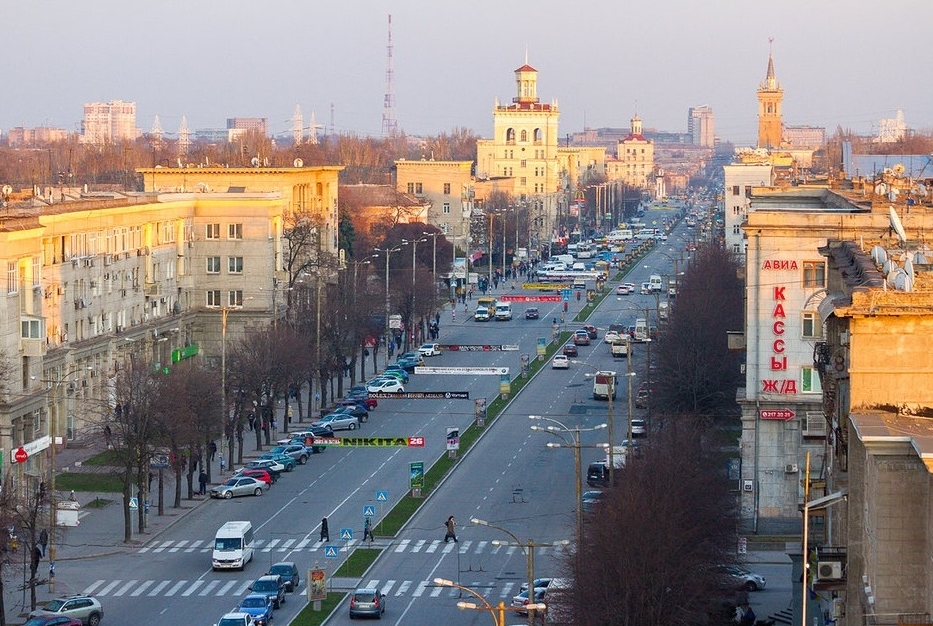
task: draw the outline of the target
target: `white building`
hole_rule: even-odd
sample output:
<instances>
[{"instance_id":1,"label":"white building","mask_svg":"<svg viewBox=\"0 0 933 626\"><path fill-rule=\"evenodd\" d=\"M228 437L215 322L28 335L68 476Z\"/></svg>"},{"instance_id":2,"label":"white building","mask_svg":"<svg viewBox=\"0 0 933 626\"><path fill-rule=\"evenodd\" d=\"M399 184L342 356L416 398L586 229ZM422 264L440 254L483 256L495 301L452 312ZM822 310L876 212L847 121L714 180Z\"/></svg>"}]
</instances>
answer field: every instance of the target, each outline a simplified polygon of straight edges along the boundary
<instances>
[{"instance_id":1,"label":"white building","mask_svg":"<svg viewBox=\"0 0 933 626\"><path fill-rule=\"evenodd\" d=\"M96 145L113 143L125 140L132 141L138 137L139 133L136 124L136 102L117 101L84 104L84 114L82 136L83 142Z\"/></svg>"},{"instance_id":2,"label":"white building","mask_svg":"<svg viewBox=\"0 0 933 626\"><path fill-rule=\"evenodd\" d=\"M769 187L772 183L772 167L769 163L753 164L738 163L724 166L724 200L725 244L726 249L743 258L746 250L746 239L741 227L747 217L750 203L749 196L752 187Z\"/></svg>"}]
</instances>

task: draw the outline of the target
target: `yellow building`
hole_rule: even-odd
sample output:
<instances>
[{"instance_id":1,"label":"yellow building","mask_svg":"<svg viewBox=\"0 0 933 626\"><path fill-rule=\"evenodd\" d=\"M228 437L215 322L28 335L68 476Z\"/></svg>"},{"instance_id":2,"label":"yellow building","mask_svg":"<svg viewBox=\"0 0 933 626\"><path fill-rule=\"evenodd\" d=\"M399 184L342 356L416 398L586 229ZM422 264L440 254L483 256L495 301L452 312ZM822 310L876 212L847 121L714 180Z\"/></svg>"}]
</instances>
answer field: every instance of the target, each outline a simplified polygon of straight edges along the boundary
<instances>
[{"instance_id":1,"label":"yellow building","mask_svg":"<svg viewBox=\"0 0 933 626\"><path fill-rule=\"evenodd\" d=\"M607 175L610 180L621 180L629 186L645 190L653 190L655 185L654 168L654 144L642 135L642 119L636 114L630 121L630 133L624 138L618 142L616 160L611 162L607 163Z\"/></svg>"},{"instance_id":2,"label":"yellow building","mask_svg":"<svg viewBox=\"0 0 933 626\"><path fill-rule=\"evenodd\" d=\"M469 221L472 214L475 191L472 173L473 163L469 161L449 161L421 160L415 161L402 159L395 162L396 170L396 191L423 198L429 205L425 221L437 227L456 246L459 240L460 250L468 250Z\"/></svg>"},{"instance_id":3,"label":"yellow building","mask_svg":"<svg viewBox=\"0 0 933 626\"><path fill-rule=\"evenodd\" d=\"M780 148L783 143L783 129L782 112L783 90L781 86L777 81L775 76L772 56L769 52L769 58L765 81L760 84L757 91L757 96L759 104L758 122L758 148L771 150Z\"/></svg>"}]
</instances>

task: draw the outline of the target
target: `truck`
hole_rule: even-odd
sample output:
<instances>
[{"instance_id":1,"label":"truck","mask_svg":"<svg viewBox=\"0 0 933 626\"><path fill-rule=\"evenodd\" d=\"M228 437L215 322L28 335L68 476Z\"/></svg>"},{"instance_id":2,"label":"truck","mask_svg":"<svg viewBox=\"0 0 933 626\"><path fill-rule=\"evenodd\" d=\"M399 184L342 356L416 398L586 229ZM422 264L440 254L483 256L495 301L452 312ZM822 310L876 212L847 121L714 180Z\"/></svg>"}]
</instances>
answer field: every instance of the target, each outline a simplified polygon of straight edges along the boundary
<instances>
[{"instance_id":1,"label":"truck","mask_svg":"<svg viewBox=\"0 0 933 626\"><path fill-rule=\"evenodd\" d=\"M649 337L649 332L646 319L644 318L638 318L635 322L634 332L632 337L635 342L646 342Z\"/></svg>"},{"instance_id":2,"label":"truck","mask_svg":"<svg viewBox=\"0 0 933 626\"><path fill-rule=\"evenodd\" d=\"M650 291L655 292L663 292L662 281L662 277L659 275L651 275L649 278L649 285Z\"/></svg>"},{"instance_id":3,"label":"truck","mask_svg":"<svg viewBox=\"0 0 933 626\"><path fill-rule=\"evenodd\" d=\"M615 358L625 358L629 356L629 339L627 335L624 335L610 344L610 353Z\"/></svg>"},{"instance_id":4,"label":"truck","mask_svg":"<svg viewBox=\"0 0 933 626\"><path fill-rule=\"evenodd\" d=\"M598 371L593 378L593 398L597 400L607 400L616 398L617 380L617 375L615 371Z\"/></svg>"}]
</instances>

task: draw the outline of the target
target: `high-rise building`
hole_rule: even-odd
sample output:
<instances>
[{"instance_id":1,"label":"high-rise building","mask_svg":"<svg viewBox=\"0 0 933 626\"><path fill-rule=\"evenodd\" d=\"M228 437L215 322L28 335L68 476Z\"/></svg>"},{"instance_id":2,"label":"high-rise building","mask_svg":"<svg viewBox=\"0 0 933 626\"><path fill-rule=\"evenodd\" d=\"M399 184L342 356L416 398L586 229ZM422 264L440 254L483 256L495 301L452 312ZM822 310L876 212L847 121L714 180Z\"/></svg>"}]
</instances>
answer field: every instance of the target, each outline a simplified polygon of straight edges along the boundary
<instances>
[{"instance_id":1,"label":"high-rise building","mask_svg":"<svg viewBox=\"0 0 933 626\"><path fill-rule=\"evenodd\" d=\"M124 140L133 141L140 135L136 125L136 102L117 101L84 104L84 117L82 125L82 142L95 145L112 143Z\"/></svg>"},{"instance_id":2,"label":"high-rise building","mask_svg":"<svg viewBox=\"0 0 933 626\"><path fill-rule=\"evenodd\" d=\"M243 118L237 117L235 118L227 118L226 127L229 130L256 131L260 132L264 136L268 136L268 123L267 118Z\"/></svg>"},{"instance_id":3,"label":"high-rise building","mask_svg":"<svg viewBox=\"0 0 933 626\"><path fill-rule=\"evenodd\" d=\"M691 107L688 111L687 128L693 144L705 147L714 147L715 140L714 127L714 118L712 109L708 104L695 107Z\"/></svg>"},{"instance_id":4,"label":"high-rise building","mask_svg":"<svg viewBox=\"0 0 933 626\"><path fill-rule=\"evenodd\" d=\"M781 148L783 141L782 104L783 96L783 87L776 81L772 55L769 51L769 57L765 81L760 84L757 91L757 97L759 102L758 127L758 148L771 149Z\"/></svg>"}]
</instances>

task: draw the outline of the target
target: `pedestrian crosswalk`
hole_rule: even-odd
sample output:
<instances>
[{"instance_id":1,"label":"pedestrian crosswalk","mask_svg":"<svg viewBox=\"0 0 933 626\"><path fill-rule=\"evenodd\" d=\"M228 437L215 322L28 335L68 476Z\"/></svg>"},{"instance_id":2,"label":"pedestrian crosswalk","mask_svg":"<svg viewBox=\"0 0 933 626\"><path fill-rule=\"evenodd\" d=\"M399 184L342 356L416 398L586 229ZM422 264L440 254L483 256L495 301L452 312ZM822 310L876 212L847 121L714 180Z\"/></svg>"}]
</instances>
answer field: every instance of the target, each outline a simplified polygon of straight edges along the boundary
<instances>
[{"instance_id":1,"label":"pedestrian crosswalk","mask_svg":"<svg viewBox=\"0 0 933 626\"><path fill-rule=\"evenodd\" d=\"M164 580L139 578L108 580L104 579L95 580L83 589L82 593L99 597L120 598L148 597L187 598L221 597L238 598L245 595L258 574L244 576L241 572L223 572L199 579ZM376 546L395 553L450 555L499 555L507 557L522 549L517 546L498 545L488 541L464 541L446 543L441 540L406 540L375 542ZM457 597L459 591L454 588L436 586L431 580L374 580L365 581L365 587L379 589L387 596L432 597ZM351 550L362 542L355 540L344 542L323 542L304 539L272 539L255 542L257 553L322 552L325 545L336 545L342 551ZM475 589L491 601L507 600L519 592L521 581L490 578L463 580L458 583ZM139 553L210 553L212 546L211 540L158 541L139 549ZM535 550L538 557L559 551L561 547L542 547ZM304 583L298 592L303 593Z\"/></svg>"},{"instance_id":2,"label":"pedestrian crosswalk","mask_svg":"<svg viewBox=\"0 0 933 626\"><path fill-rule=\"evenodd\" d=\"M404 539L388 542L377 540L371 545L385 550L401 553L447 554L458 550L462 554L495 554L511 555L522 547L496 544L490 541L475 541L465 540L458 543L439 540L416 540ZM275 539L254 541L254 550L260 553L323 552L326 545L333 545L343 552L362 546L369 546L368 542L357 539L326 542L305 538L303 539ZM156 541L139 549L138 553L211 553L213 545L212 540L171 540L169 541ZM545 555L550 551L560 550L559 547L540 547L536 549L536 555Z\"/></svg>"},{"instance_id":3,"label":"pedestrian crosswalk","mask_svg":"<svg viewBox=\"0 0 933 626\"><path fill-rule=\"evenodd\" d=\"M168 598L241 597L248 593L248 589L256 578L228 580L224 578L192 580L148 580L140 579L96 580L82 590L83 594L104 598L164 597ZM389 580L369 579L363 587L378 589L388 597L447 597L454 598L460 593L456 588L438 586L429 580ZM519 593L521 582L516 580L472 579L458 583L477 591L491 601L505 600ZM302 594L303 589L297 591Z\"/></svg>"}]
</instances>

